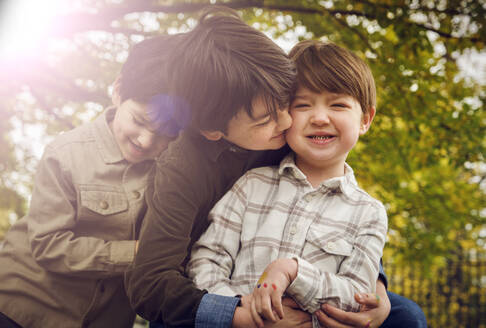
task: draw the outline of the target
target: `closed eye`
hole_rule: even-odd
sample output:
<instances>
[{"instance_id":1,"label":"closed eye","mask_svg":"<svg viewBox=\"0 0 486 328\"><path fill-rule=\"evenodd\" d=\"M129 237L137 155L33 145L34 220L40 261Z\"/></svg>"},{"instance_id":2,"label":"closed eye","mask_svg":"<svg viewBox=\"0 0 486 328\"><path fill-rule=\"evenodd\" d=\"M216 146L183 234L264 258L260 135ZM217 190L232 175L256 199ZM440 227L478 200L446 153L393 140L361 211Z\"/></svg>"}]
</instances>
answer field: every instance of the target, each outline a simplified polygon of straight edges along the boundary
<instances>
[{"instance_id":1,"label":"closed eye","mask_svg":"<svg viewBox=\"0 0 486 328\"><path fill-rule=\"evenodd\" d=\"M269 117L269 119L263 122L256 124L256 126L264 126L270 123L272 119Z\"/></svg>"},{"instance_id":2,"label":"closed eye","mask_svg":"<svg viewBox=\"0 0 486 328\"><path fill-rule=\"evenodd\" d=\"M309 105L311 104L301 103L300 104L296 104L291 107L294 109L304 109L312 107Z\"/></svg>"},{"instance_id":3,"label":"closed eye","mask_svg":"<svg viewBox=\"0 0 486 328\"><path fill-rule=\"evenodd\" d=\"M343 108L349 108L350 106L345 103L334 103L336 104L332 104L332 107Z\"/></svg>"},{"instance_id":4,"label":"closed eye","mask_svg":"<svg viewBox=\"0 0 486 328\"><path fill-rule=\"evenodd\" d=\"M140 126L144 126L146 125L135 116L137 115L135 115L131 112L130 111L131 118L132 116L132 121L135 125Z\"/></svg>"}]
</instances>

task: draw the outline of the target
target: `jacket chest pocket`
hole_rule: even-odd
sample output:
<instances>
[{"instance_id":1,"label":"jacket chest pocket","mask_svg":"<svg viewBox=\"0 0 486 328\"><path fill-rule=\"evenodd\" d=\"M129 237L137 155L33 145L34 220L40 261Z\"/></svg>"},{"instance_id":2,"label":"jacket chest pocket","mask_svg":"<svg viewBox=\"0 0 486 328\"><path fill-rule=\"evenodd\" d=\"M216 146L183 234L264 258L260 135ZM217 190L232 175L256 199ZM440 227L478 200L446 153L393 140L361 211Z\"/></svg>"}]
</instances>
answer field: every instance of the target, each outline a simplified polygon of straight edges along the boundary
<instances>
[{"instance_id":1,"label":"jacket chest pocket","mask_svg":"<svg viewBox=\"0 0 486 328\"><path fill-rule=\"evenodd\" d=\"M303 251L304 258L311 263L315 264L323 271L338 272L341 262L351 255L354 246L348 241L342 231L334 230L333 229L327 230L316 229L311 227L308 231L306 238L306 244Z\"/></svg>"},{"instance_id":2,"label":"jacket chest pocket","mask_svg":"<svg viewBox=\"0 0 486 328\"><path fill-rule=\"evenodd\" d=\"M94 219L99 217L113 215L122 212L127 211L128 207L128 201L127 197L123 191L113 187L103 186L82 186L80 191L81 215L80 219Z\"/></svg>"}]
</instances>

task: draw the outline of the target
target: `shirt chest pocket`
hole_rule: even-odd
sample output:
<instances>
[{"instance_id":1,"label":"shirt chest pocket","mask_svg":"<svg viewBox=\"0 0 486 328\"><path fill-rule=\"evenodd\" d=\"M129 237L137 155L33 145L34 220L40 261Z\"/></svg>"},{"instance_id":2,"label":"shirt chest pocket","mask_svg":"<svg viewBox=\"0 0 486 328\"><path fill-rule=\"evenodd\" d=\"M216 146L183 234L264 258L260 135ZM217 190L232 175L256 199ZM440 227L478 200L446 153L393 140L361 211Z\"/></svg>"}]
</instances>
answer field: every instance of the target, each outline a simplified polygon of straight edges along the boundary
<instances>
[{"instance_id":1,"label":"shirt chest pocket","mask_svg":"<svg viewBox=\"0 0 486 328\"><path fill-rule=\"evenodd\" d=\"M122 212L127 211L128 207L128 200L126 195L123 191L113 187L105 186L82 186L80 191L81 215L81 219L86 219L103 216L113 215Z\"/></svg>"},{"instance_id":2,"label":"shirt chest pocket","mask_svg":"<svg viewBox=\"0 0 486 328\"><path fill-rule=\"evenodd\" d=\"M351 255L354 246L349 242L341 231L330 229L331 230L310 228L308 231L306 238L306 244L303 251L303 257L311 263L315 264L324 271L333 271L337 272L342 261Z\"/></svg>"}]
</instances>

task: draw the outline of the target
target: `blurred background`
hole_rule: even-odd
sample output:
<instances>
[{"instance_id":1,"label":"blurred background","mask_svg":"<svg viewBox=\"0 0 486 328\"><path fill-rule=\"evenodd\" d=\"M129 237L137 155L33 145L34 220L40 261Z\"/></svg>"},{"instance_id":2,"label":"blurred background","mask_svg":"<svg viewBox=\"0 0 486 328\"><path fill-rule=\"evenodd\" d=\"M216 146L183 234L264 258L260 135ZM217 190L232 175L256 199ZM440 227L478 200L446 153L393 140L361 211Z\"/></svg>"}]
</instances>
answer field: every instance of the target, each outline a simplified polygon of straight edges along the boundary
<instances>
[{"instance_id":1,"label":"blurred background","mask_svg":"<svg viewBox=\"0 0 486 328\"><path fill-rule=\"evenodd\" d=\"M389 233L383 261L390 281L389 289L412 299L422 306L431 327L486 327L486 206L485 117L484 106L486 91L486 0L317 0L287 1L269 0L225 1L89 0L3 0L0 6L0 241L11 224L27 212L33 176L44 146L58 134L91 120L110 104L111 87L131 46L146 38L163 33L171 34L190 30L196 23L200 10L210 4L221 4L237 9L247 23L264 32L287 51L300 39L329 40L349 48L368 62L375 76L378 98L377 114L370 132L364 136L349 158L361 186L386 204L389 218Z\"/></svg>"}]
</instances>

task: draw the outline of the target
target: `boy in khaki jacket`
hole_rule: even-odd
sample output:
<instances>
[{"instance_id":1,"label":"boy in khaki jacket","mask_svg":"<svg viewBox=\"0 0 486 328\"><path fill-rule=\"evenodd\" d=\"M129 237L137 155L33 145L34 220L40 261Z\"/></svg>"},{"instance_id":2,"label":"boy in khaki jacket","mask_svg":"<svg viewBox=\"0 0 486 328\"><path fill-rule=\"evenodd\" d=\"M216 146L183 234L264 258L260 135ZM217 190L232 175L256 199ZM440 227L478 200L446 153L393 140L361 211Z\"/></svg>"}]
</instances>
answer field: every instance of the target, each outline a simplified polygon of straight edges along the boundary
<instances>
[{"instance_id":1,"label":"boy in khaki jacket","mask_svg":"<svg viewBox=\"0 0 486 328\"><path fill-rule=\"evenodd\" d=\"M18 220L6 234L4 245L0 252L0 327L44 328L49 327L77 328L82 327L132 327L135 315L130 306L123 284L123 273L134 258L141 221L146 210L144 199L148 176L155 159L175 136L179 128L172 119L171 99L166 96L166 55L181 35L160 37L143 41L135 46L123 67L113 95L114 107L106 109L96 120L59 136L47 146L37 169L30 208L26 216ZM157 122L152 118L155 113L159 116Z\"/></svg>"}]
</instances>

